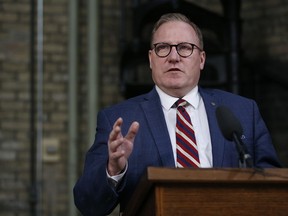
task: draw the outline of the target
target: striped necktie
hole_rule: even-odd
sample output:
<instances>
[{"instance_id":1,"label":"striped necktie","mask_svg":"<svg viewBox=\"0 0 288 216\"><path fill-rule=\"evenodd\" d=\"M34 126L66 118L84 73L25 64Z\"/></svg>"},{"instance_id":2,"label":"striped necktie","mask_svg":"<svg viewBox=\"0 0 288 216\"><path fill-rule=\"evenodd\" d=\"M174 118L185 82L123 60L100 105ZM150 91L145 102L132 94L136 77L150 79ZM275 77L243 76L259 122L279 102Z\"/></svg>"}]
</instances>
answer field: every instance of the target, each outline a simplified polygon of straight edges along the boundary
<instances>
[{"instance_id":1,"label":"striped necktie","mask_svg":"<svg viewBox=\"0 0 288 216\"><path fill-rule=\"evenodd\" d=\"M176 141L177 163L177 167L192 167L196 168L200 167L200 163L199 158L194 130L189 115L184 107L188 105L187 101L183 100L184 99L180 99L174 104L176 104L177 110L176 132Z\"/></svg>"}]
</instances>

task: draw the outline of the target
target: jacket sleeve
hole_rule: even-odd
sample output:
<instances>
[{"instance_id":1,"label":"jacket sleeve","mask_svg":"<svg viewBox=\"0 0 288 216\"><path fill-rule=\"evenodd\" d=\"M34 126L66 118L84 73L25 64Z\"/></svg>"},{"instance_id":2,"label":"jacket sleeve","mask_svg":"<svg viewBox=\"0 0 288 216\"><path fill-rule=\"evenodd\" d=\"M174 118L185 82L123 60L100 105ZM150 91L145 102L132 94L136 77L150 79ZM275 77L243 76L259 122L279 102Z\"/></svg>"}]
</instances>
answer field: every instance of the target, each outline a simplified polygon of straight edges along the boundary
<instances>
[{"instance_id":1,"label":"jacket sleeve","mask_svg":"<svg viewBox=\"0 0 288 216\"><path fill-rule=\"evenodd\" d=\"M253 122L254 126L253 130L254 140L254 162L255 167L267 168L274 167L281 167L281 165L278 159L277 153L272 142L271 136L259 111L257 104L253 101Z\"/></svg>"},{"instance_id":2,"label":"jacket sleeve","mask_svg":"<svg viewBox=\"0 0 288 216\"><path fill-rule=\"evenodd\" d=\"M99 112L97 119L97 126L95 140L93 144L87 153L86 156L83 173L76 183L73 190L75 204L79 211L85 216L107 215L107 214L111 213L118 203L118 194L116 189L109 182L106 172L106 168L108 157L107 141L112 127L105 115L104 112Z\"/></svg>"}]
</instances>

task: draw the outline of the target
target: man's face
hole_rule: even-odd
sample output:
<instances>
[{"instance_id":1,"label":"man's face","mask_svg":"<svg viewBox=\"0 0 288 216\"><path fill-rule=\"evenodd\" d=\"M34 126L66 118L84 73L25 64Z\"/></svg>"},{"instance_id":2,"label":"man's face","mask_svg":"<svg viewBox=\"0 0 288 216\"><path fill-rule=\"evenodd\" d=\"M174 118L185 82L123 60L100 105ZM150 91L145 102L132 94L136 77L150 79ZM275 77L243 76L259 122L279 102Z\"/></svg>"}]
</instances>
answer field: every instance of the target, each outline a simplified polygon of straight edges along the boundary
<instances>
[{"instance_id":1,"label":"man's face","mask_svg":"<svg viewBox=\"0 0 288 216\"><path fill-rule=\"evenodd\" d=\"M198 83L200 76L200 71L204 68L205 58L205 52L198 49L194 48L193 52L190 56L186 57L181 57L177 52L176 47L172 47L170 54L166 57L158 57L154 50L149 50L149 55L150 67L152 71L152 78L156 85L166 93L172 96L177 97L182 97L195 87ZM158 43L166 43L174 45L184 42L192 43L199 46L199 41L197 36L193 28L189 24L179 21L175 21L162 24L154 34L153 44Z\"/></svg>"}]
</instances>

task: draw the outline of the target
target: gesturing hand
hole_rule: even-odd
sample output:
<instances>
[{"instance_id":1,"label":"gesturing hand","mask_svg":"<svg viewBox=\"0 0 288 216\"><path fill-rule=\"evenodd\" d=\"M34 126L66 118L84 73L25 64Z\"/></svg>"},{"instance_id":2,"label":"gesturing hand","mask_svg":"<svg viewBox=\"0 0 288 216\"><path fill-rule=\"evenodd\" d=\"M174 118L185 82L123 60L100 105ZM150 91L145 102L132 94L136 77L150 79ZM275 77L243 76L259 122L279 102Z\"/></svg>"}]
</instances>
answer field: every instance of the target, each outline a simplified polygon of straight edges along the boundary
<instances>
[{"instance_id":1,"label":"gesturing hand","mask_svg":"<svg viewBox=\"0 0 288 216\"><path fill-rule=\"evenodd\" d=\"M108 173L112 176L117 175L124 169L128 159L133 149L133 146L134 140L139 128L139 123L137 122L133 122L130 127L127 134L123 137L121 130L122 122L123 124L123 120L122 118L118 118L114 124L109 136L108 145L109 158L108 165Z\"/></svg>"}]
</instances>

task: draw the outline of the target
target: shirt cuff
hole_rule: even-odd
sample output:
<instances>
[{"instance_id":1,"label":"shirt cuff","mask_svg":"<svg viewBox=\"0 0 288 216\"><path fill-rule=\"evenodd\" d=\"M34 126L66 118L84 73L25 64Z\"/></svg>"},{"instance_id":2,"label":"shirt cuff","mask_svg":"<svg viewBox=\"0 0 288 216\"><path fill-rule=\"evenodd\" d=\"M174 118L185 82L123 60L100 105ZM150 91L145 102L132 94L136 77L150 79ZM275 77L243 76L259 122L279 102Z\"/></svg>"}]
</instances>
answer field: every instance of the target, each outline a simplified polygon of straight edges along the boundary
<instances>
[{"instance_id":1,"label":"shirt cuff","mask_svg":"<svg viewBox=\"0 0 288 216\"><path fill-rule=\"evenodd\" d=\"M128 163L127 161L125 168L120 174L113 176L109 175L107 168L106 169L106 173L110 184L111 183L115 188L117 185L123 177L127 171L128 167Z\"/></svg>"}]
</instances>

